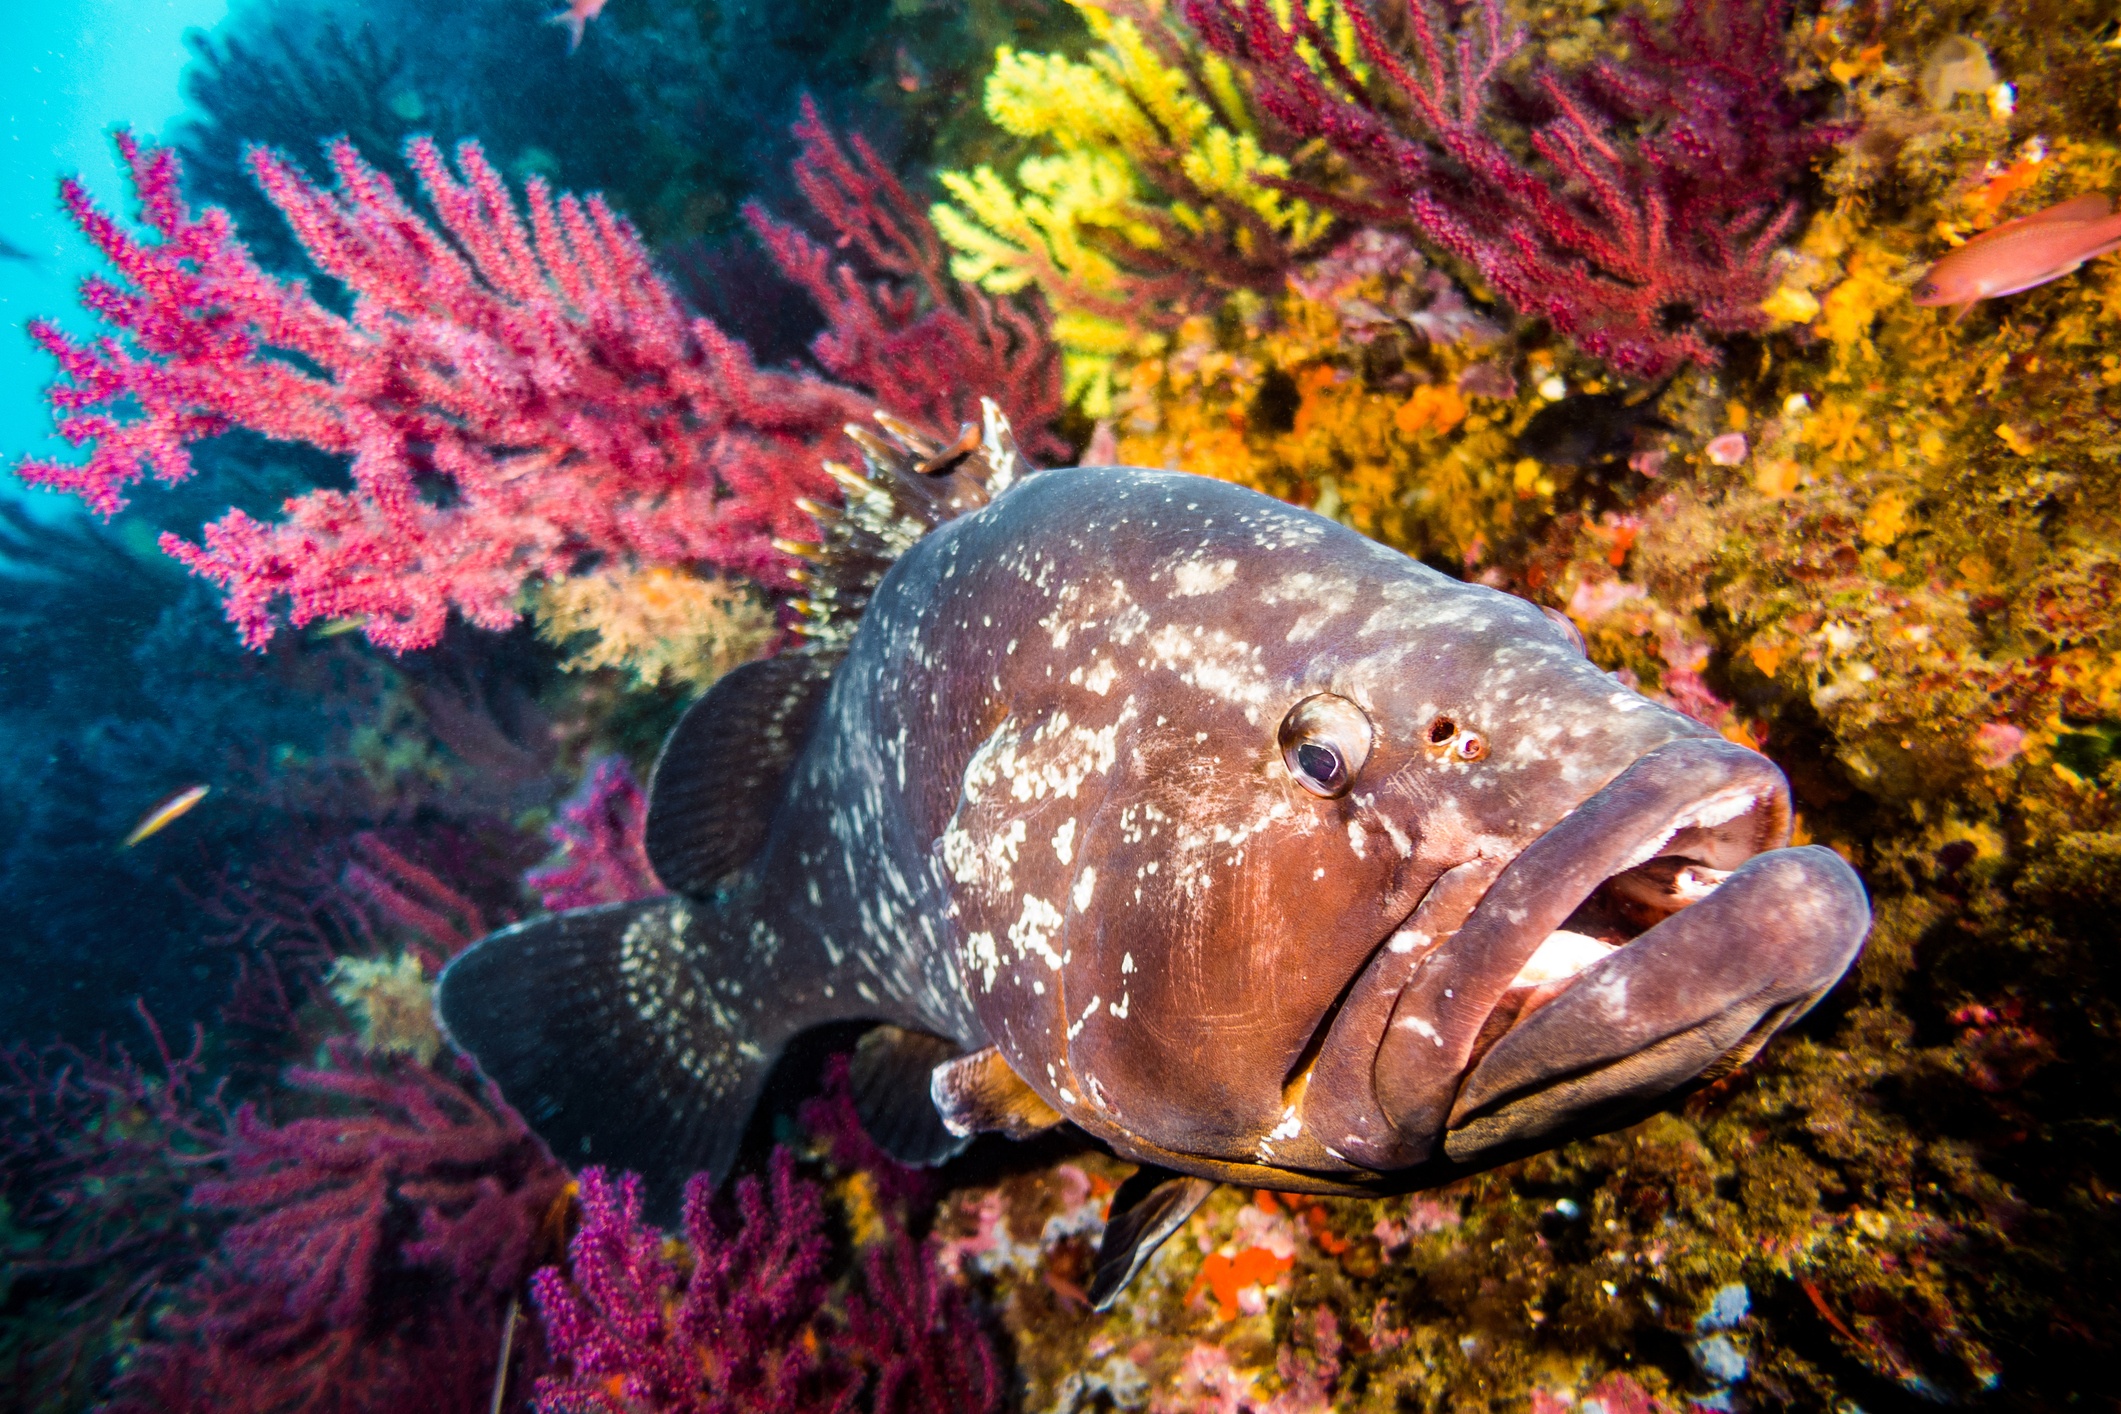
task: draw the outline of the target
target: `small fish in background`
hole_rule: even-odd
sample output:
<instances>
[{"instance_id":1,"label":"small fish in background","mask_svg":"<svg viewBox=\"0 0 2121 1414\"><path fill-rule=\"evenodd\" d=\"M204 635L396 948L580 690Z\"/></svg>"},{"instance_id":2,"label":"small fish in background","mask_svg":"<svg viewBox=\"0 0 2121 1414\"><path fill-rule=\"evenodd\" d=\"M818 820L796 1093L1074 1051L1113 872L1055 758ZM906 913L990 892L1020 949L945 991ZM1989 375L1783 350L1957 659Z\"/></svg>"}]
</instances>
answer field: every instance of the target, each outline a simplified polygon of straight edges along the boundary
<instances>
[{"instance_id":1,"label":"small fish in background","mask_svg":"<svg viewBox=\"0 0 2121 1414\"><path fill-rule=\"evenodd\" d=\"M2109 197L2097 192L2073 198L2033 214L2004 223L1974 237L1933 264L1912 290L1913 303L1923 307L1958 306L1955 322L1977 301L2020 292L2072 273L2086 261L2121 247L2121 215L2113 214Z\"/></svg>"},{"instance_id":2,"label":"small fish in background","mask_svg":"<svg viewBox=\"0 0 2121 1414\"><path fill-rule=\"evenodd\" d=\"M1560 399L1534 415L1515 439L1516 453L1550 466L1583 467L1627 459L1637 451L1639 432L1669 432L1676 429L1657 414L1656 406L1669 382L1640 397L1623 391L1578 394Z\"/></svg>"},{"instance_id":3,"label":"small fish in background","mask_svg":"<svg viewBox=\"0 0 2121 1414\"><path fill-rule=\"evenodd\" d=\"M209 794L211 787L205 784L195 784L184 789L164 800L143 816L122 842L121 848L129 849L158 833L199 804Z\"/></svg>"},{"instance_id":4,"label":"small fish in background","mask_svg":"<svg viewBox=\"0 0 2121 1414\"><path fill-rule=\"evenodd\" d=\"M33 254L9 241L4 236L0 236L0 261L12 261L26 263L35 263L36 258Z\"/></svg>"},{"instance_id":5,"label":"small fish in background","mask_svg":"<svg viewBox=\"0 0 2121 1414\"><path fill-rule=\"evenodd\" d=\"M926 85L929 77L926 68L905 45L900 44L894 52L894 75L897 86L908 94L920 92Z\"/></svg>"},{"instance_id":6,"label":"small fish in background","mask_svg":"<svg viewBox=\"0 0 2121 1414\"><path fill-rule=\"evenodd\" d=\"M609 0L571 0L567 6L549 17L549 22L564 26L570 34L569 53L575 52L582 41L587 24L598 17Z\"/></svg>"}]
</instances>

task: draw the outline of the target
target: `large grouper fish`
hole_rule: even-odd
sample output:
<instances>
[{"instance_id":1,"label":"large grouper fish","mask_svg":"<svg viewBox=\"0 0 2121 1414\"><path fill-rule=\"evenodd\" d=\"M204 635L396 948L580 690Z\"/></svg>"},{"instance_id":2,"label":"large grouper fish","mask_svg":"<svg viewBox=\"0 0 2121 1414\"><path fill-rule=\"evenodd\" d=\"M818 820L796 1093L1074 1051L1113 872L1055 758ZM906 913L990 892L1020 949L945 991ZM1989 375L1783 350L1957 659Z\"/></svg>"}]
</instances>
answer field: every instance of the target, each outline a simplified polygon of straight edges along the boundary
<instances>
[{"instance_id":1,"label":"large grouper fish","mask_svg":"<svg viewBox=\"0 0 2121 1414\"><path fill-rule=\"evenodd\" d=\"M442 1022L562 1158L637 1170L666 1201L695 1170L726 1176L769 1068L797 1034L832 1022L877 1022L856 1052L853 1090L871 1132L903 1159L938 1162L983 1130L1021 1137L1068 1121L1144 1167L1115 1196L1091 1291L1105 1305L1219 1181L1330 1195L1404 1192L1625 1121L1744 1061L1822 996L1852 963L1870 922L1865 889L1833 851L1792 846L1786 778L1766 758L1631 690L1591 663L1568 620L1509 594L1451 579L1324 517L1203 476L1121 467L1025 471L991 405L984 425L942 448L883 418L884 436L852 428L867 468L834 467L845 505L816 508L801 647L733 671L687 711L666 742L651 787L646 848L671 896L539 917L486 937L449 966L438 988Z\"/></svg>"}]
</instances>

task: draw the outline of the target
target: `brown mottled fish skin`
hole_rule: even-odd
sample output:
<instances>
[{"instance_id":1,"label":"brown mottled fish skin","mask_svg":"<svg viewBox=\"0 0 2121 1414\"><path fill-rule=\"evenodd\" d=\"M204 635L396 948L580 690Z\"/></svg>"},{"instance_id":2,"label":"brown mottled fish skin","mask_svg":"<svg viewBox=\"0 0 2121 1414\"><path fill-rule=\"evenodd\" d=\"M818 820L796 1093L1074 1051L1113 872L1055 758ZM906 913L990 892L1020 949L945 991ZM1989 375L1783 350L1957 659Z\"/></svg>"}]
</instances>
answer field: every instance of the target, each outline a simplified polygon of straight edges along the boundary
<instances>
[{"instance_id":1,"label":"brown mottled fish skin","mask_svg":"<svg viewBox=\"0 0 2121 1414\"><path fill-rule=\"evenodd\" d=\"M1098 467L1040 472L916 541L881 582L833 679L752 864L719 895L538 921L480 944L443 979L444 1020L564 1155L725 1168L760 1074L793 1034L830 1020L873 1019L998 1054L1045 1104L1125 1155L1189 1174L1325 1193L1400 1190L1641 1113L1710 1070L1742 1060L1833 986L1857 953L1870 919L1861 883L1830 850L1788 847L1788 787L1770 762L1626 688L1586 660L1574 633L1522 599L1448 578L1324 518L1232 485L1184 474ZM1293 708L1325 693L1371 740L1346 794L1322 799L1294 776L1281 735ZM574 1021L534 1018L537 1001L486 1002L533 968L510 938L585 938L624 933L617 986L538 984ZM1632 942L1535 984L1519 974L1563 923ZM624 1032L633 1057L585 1103L568 1068L551 1047L593 1048L602 1027ZM712 1094L724 1128L709 1138L687 1086Z\"/></svg>"}]
</instances>

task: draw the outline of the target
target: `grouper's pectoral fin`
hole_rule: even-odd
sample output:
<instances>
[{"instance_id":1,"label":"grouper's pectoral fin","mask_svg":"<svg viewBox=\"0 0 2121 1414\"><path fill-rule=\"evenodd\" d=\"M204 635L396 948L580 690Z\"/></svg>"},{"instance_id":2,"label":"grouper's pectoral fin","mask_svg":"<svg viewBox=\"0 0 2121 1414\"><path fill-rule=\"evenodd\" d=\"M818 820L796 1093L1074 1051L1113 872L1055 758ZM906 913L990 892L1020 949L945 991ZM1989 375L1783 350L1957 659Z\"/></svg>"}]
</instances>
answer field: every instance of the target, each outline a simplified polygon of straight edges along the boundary
<instances>
[{"instance_id":1,"label":"grouper's pectoral fin","mask_svg":"<svg viewBox=\"0 0 2121 1414\"><path fill-rule=\"evenodd\" d=\"M951 1133L964 1136L998 1131L1014 1139L1024 1139L1061 1123L1065 1117L1036 1093L1008 1064L996 1047L991 1046L934 1066L930 1084L931 1104Z\"/></svg>"},{"instance_id":2,"label":"grouper's pectoral fin","mask_svg":"<svg viewBox=\"0 0 2121 1414\"><path fill-rule=\"evenodd\" d=\"M871 1139L899 1162L916 1167L940 1164L963 1150L970 1143L970 1136L947 1127L930 1096L931 1076L937 1066L952 1060L960 1051L953 1041L884 1023L863 1034L849 1063L850 1090L858 1116Z\"/></svg>"},{"instance_id":3,"label":"grouper's pectoral fin","mask_svg":"<svg viewBox=\"0 0 2121 1414\"><path fill-rule=\"evenodd\" d=\"M1149 1258L1196 1211L1216 1186L1210 1179L1178 1174L1153 1166L1143 1166L1123 1184L1113 1197L1105 1230L1094 1260L1092 1278L1087 1293L1094 1310L1107 1311Z\"/></svg>"},{"instance_id":4,"label":"grouper's pectoral fin","mask_svg":"<svg viewBox=\"0 0 2121 1414\"><path fill-rule=\"evenodd\" d=\"M570 1166L598 1165L642 1174L652 1212L672 1217L686 1178L704 1170L721 1179L731 1167L764 1080L786 1037L779 1022L721 1000L695 963L701 948L694 931L709 925L687 899L666 898L544 915L488 936L453 960L437 982L437 1013L451 1041L469 1054L556 1155Z\"/></svg>"},{"instance_id":5,"label":"grouper's pectoral fin","mask_svg":"<svg viewBox=\"0 0 2121 1414\"><path fill-rule=\"evenodd\" d=\"M832 663L816 655L788 653L743 664L725 675L684 713L663 746L651 780L644 846L659 879L670 890L703 898L748 864L766 837L783 792L783 779L799 753L830 685Z\"/></svg>"}]
</instances>

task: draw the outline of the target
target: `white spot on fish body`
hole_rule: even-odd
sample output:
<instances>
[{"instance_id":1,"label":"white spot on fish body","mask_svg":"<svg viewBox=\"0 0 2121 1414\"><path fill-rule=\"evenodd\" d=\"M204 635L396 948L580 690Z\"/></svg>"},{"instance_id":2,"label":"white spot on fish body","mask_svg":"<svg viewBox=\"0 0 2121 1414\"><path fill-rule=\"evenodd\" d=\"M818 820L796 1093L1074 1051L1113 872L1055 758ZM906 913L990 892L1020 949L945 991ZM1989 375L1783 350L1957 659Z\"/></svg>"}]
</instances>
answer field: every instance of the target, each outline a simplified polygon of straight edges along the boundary
<instances>
[{"instance_id":1,"label":"white spot on fish body","mask_svg":"<svg viewBox=\"0 0 2121 1414\"><path fill-rule=\"evenodd\" d=\"M1366 837L1359 822L1351 819L1347 825L1346 833L1352 850L1358 859L1366 858Z\"/></svg>"},{"instance_id":2,"label":"white spot on fish body","mask_svg":"<svg viewBox=\"0 0 2121 1414\"><path fill-rule=\"evenodd\" d=\"M1431 943L1433 939L1430 935L1419 930L1402 930L1393 934L1388 945L1391 953L1404 955Z\"/></svg>"},{"instance_id":3,"label":"white spot on fish body","mask_svg":"<svg viewBox=\"0 0 2121 1414\"><path fill-rule=\"evenodd\" d=\"M1431 1024L1421 1017L1409 1017L1400 1023L1400 1027L1432 1041L1440 1049L1443 1044L1442 1038Z\"/></svg>"},{"instance_id":4,"label":"white spot on fish body","mask_svg":"<svg viewBox=\"0 0 2121 1414\"><path fill-rule=\"evenodd\" d=\"M1275 1140L1285 1140L1297 1137L1302 1130L1302 1122L1294 1107L1286 1108L1280 1124L1269 1134L1269 1138Z\"/></svg>"},{"instance_id":5,"label":"white spot on fish body","mask_svg":"<svg viewBox=\"0 0 2121 1414\"><path fill-rule=\"evenodd\" d=\"M1062 924L1062 914L1048 902L1027 893L1018 919L1010 928L1007 935L1009 940L1017 949L1020 959L1035 951L1044 959L1051 970L1058 971L1064 966L1065 958L1052 947L1050 941Z\"/></svg>"},{"instance_id":6,"label":"white spot on fish body","mask_svg":"<svg viewBox=\"0 0 2121 1414\"><path fill-rule=\"evenodd\" d=\"M1072 901L1077 912L1086 912L1095 887L1097 872L1093 866L1086 865L1078 876L1072 891Z\"/></svg>"},{"instance_id":7,"label":"white spot on fish body","mask_svg":"<svg viewBox=\"0 0 2121 1414\"><path fill-rule=\"evenodd\" d=\"M1179 564L1173 574L1174 586L1171 597L1195 597L1219 591L1228 586L1236 577L1237 563L1234 558L1226 558L1213 564L1197 560L1189 561Z\"/></svg>"},{"instance_id":8,"label":"white spot on fish body","mask_svg":"<svg viewBox=\"0 0 2121 1414\"><path fill-rule=\"evenodd\" d=\"M984 992L991 992L1000 967L1000 959L995 939L991 933L982 931L971 934L966 940L965 950L969 963L980 970Z\"/></svg>"},{"instance_id":9,"label":"white spot on fish body","mask_svg":"<svg viewBox=\"0 0 2121 1414\"><path fill-rule=\"evenodd\" d=\"M1064 865L1071 863L1073 852L1073 840L1077 826L1077 820L1071 816L1055 833L1052 840L1052 848L1060 863Z\"/></svg>"}]
</instances>

